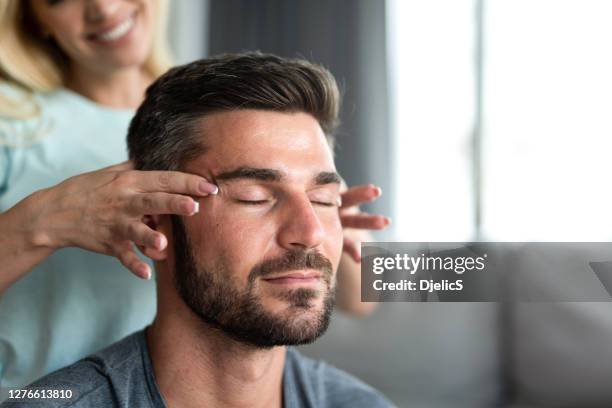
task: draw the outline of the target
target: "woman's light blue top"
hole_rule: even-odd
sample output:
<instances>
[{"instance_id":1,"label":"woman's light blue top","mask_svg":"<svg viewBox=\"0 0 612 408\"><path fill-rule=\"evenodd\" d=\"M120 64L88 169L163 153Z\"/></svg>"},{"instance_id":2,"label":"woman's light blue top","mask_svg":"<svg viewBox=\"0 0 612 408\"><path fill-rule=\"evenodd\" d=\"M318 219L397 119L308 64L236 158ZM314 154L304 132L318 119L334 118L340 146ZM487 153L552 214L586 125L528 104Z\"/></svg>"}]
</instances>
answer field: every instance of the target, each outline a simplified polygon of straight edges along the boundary
<instances>
[{"instance_id":1,"label":"woman's light blue top","mask_svg":"<svg viewBox=\"0 0 612 408\"><path fill-rule=\"evenodd\" d=\"M71 363L118 340L150 323L155 314L155 282L138 279L124 268L117 259L75 248L60 249L0 295L0 387L13 387L27 384L47 373ZM72 176L122 162L127 159L126 142L127 129L134 112L103 107L73 92L64 89L34 96L42 112L37 119L15 120L0 115L0 212L5 211L34 191L54 185ZM7 95L12 94L12 89L2 85L0 91Z\"/></svg>"}]
</instances>

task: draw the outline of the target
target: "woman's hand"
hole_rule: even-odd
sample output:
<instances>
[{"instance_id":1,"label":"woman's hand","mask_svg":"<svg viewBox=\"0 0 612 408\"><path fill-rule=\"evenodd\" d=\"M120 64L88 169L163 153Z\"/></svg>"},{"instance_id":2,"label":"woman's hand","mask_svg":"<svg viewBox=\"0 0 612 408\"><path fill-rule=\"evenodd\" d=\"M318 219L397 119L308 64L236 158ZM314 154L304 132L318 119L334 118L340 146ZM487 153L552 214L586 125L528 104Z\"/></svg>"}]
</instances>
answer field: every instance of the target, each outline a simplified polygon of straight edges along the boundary
<instances>
[{"instance_id":1,"label":"woman's hand","mask_svg":"<svg viewBox=\"0 0 612 408\"><path fill-rule=\"evenodd\" d=\"M361 258L360 249L361 242L369 239L369 235L366 230L376 230L385 228L391 223L388 217L361 212L358 205L374 201L381 195L381 189L373 184L356 186L348 189L344 183L342 187L344 191L341 196L342 202L340 209L340 216L342 225L344 229L344 239L343 250L356 262L360 262Z\"/></svg>"},{"instance_id":2,"label":"woman's hand","mask_svg":"<svg viewBox=\"0 0 612 408\"><path fill-rule=\"evenodd\" d=\"M216 193L218 188L200 176L180 172L162 171L134 171L130 162L124 163L70 178L53 187L39 191L30 196L33 208L31 221L32 243L36 246L46 247L53 250L65 247L78 247L118 258L123 265L137 276L148 279L151 275L150 267L137 256L134 245L161 250L169 243L164 235L148 227L143 221L143 215L165 214L192 215L198 212L198 202L191 197L200 197Z\"/></svg>"}]
</instances>

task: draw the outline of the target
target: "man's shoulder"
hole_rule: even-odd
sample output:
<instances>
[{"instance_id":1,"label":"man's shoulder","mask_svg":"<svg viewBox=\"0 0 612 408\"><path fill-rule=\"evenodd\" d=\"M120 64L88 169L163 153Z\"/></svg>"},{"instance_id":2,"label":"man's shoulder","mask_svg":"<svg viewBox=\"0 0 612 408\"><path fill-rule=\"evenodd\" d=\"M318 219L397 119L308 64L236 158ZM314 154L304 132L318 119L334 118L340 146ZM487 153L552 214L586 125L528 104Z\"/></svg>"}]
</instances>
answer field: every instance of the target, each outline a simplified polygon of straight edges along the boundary
<instances>
[{"instance_id":1,"label":"man's shoulder","mask_svg":"<svg viewBox=\"0 0 612 408\"><path fill-rule=\"evenodd\" d=\"M142 357L141 343L144 336L144 332L137 332L110 346L71 365L51 373L26 387L34 391L44 392L54 399L49 399L24 402L7 402L6 408L37 407L51 407L56 408L106 406L117 406L134 393L133 385L140 384L142 391L140 397L145 398L146 390ZM54 390L64 398L54 398Z\"/></svg>"},{"instance_id":2,"label":"man's shoulder","mask_svg":"<svg viewBox=\"0 0 612 408\"><path fill-rule=\"evenodd\" d=\"M303 388L298 394L305 394L316 399L316 406L327 407L382 408L395 407L392 403L378 391L366 383L347 373L322 361L312 359L303 355L289 346L287 354L286 370L290 371L287 375L291 376L297 387Z\"/></svg>"}]
</instances>

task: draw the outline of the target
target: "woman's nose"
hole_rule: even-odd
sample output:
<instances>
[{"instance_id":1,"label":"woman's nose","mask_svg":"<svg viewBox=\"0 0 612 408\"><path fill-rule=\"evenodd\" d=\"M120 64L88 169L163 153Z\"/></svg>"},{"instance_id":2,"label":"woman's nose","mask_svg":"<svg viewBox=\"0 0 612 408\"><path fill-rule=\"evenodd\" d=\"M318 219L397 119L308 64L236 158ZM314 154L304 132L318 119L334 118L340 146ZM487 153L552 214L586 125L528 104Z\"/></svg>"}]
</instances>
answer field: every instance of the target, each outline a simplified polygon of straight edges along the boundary
<instances>
[{"instance_id":1,"label":"woman's nose","mask_svg":"<svg viewBox=\"0 0 612 408\"><path fill-rule=\"evenodd\" d=\"M116 14L121 5L121 0L85 0L86 4L85 12L87 21L95 23L98 23L108 19Z\"/></svg>"}]
</instances>

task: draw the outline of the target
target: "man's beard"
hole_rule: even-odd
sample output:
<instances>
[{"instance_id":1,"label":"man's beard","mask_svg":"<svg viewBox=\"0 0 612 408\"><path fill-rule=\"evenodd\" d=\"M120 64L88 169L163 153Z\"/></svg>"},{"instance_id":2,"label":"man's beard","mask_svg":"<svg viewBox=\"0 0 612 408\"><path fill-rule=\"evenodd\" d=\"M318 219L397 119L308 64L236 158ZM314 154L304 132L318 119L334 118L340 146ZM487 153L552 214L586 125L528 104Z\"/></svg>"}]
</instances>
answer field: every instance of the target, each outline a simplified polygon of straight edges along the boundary
<instances>
[{"instance_id":1,"label":"man's beard","mask_svg":"<svg viewBox=\"0 0 612 408\"><path fill-rule=\"evenodd\" d=\"M210 327L218 329L235 340L243 343L262 348L285 345L298 345L312 342L325 332L329 324L335 301L335 287L332 283L333 267L330 261L318 252L288 251L285 256L265 261L255 266L249 274L246 288L242 290L235 286L232 272L223 263L223 254L219 254L220 263L210 271L198 266L183 223L178 216L171 216L175 258L175 268L174 281L179 294L188 307ZM284 271L308 269L320 270L321 277L328 290L323 294L323 309L314 316L307 311L313 307L312 303L321 294L318 290L307 288L298 288L281 292L275 296L287 302L289 306L288 316L277 316L267 311L254 294L254 285L257 278ZM299 312L308 313L305 317Z\"/></svg>"}]
</instances>

